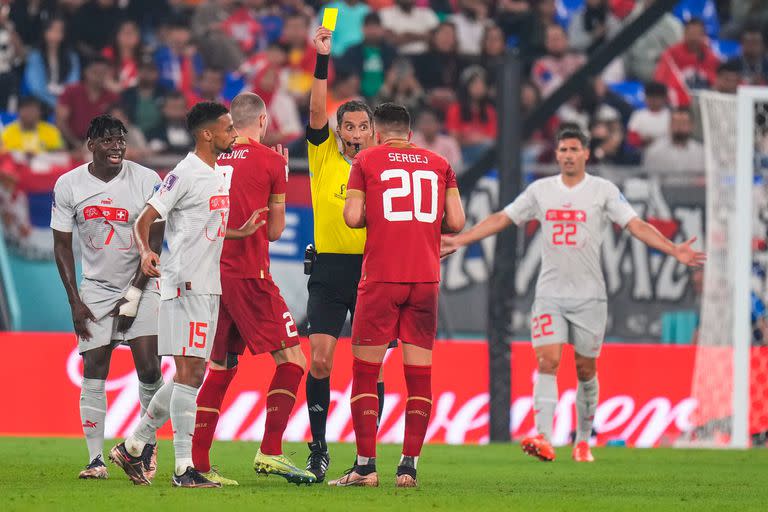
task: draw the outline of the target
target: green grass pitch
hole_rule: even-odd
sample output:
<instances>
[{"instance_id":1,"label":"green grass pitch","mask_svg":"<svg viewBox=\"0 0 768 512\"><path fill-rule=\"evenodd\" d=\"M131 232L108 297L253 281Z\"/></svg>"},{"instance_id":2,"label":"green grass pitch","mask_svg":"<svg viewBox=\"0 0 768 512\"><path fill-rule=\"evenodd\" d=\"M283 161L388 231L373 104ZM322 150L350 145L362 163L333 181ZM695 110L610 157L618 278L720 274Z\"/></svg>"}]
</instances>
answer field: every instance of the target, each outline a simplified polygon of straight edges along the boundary
<instances>
[{"instance_id":1,"label":"green grass pitch","mask_svg":"<svg viewBox=\"0 0 768 512\"><path fill-rule=\"evenodd\" d=\"M593 450L597 461L593 464L577 464L570 460L570 449L559 449L557 462L543 463L524 455L516 444L481 446L425 446L420 464L418 489L395 489L393 477L400 447L388 444L379 447L378 465L381 487L374 489L352 488L331 488L324 484L297 487L276 476L257 476L250 467L257 445L243 442L215 442L211 458L224 475L240 480L240 487L217 489L177 489L170 486L172 444L161 440L158 474L152 487L134 487L117 467L109 463L110 479L106 481L80 481L75 477L87 458L84 442L79 439L37 438L0 438L0 509L7 511L25 510L132 511L170 510L219 512L254 511L286 512L297 510L312 512L348 510L395 510L406 512L433 510L499 510L570 511L619 510L657 512L661 510L724 511L768 510L768 449L746 451L601 448ZM353 445L332 445L330 477L338 477L353 459ZM298 463L306 457L306 445L286 444L286 450Z\"/></svg>"}]
</instances>

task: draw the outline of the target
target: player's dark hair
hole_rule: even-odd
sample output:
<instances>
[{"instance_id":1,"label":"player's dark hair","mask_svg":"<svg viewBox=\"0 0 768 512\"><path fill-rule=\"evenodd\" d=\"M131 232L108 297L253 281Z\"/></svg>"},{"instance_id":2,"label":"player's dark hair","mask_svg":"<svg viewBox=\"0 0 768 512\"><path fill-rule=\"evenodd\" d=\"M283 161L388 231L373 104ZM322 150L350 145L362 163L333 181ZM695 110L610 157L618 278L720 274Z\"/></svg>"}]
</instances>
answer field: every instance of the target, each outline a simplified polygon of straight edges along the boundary
<instances>
[{"instance_id":1,"label":"player's dark hair","mask_svg":"<svg viewBox=\"0 0 768 512\"><path fill-rule=\"evenodd\" d=\"M387 102L379 105L374 112L374 123L378 130L388 131L400 133L405 133L410 131L410 115L407 109L401 105Z\"/></svg>"},{"instance_id":2,"label":"player's dark hair","mask_svg":"<svg viewBox=\"0 0 768 512\"><path fill-rule=\"evenodd\" d=\"M229 113L229 110L222 104L215 102L210 102L204 101L194 105L188 113L186 119L187 128L191 133L195 133L200 127L208 123L215 121L223 115Z\"/></svg>"},{"instance_id":3,"label":"player's dark hair","mask_svg":"<svg viewBox=\"0 0 768 512\"><path fill-rule=\"evenodd\" d=\"M562 140L575 139L579 140L584 148L589 148L589 138L581 129L577 124L565 123L561 127L556 136L556 143L559 144Z\"/></svg>"},{"instance_id":4,"label":"player's dark hair","mask_svg":"<svg viewBox=\"0 0 768 512\"><path fill-rule=\"evenodd\" d=\"M337 125L341 127L344 114L351 112L365 112L368 116L369 122L373 123L373 113L370 107L362 101L358 100L352 100L344 103L337 109Z\"/></svg>"},{"instance_id":5,"label":"player's dark hair","mask_svg":"<svg viewBox=\"0 0 768 512\"><path fill-rule=\"evenodd\" d=\"M128 132L124 124L119 119L107 114L102 114L92 119L89 125L86 135L87 139L93 140L97 138L102 137L114 130L119 130L122 135L126 135Z\"/></svg>"},{"instance_id":6,"label":"player's dark hair","mask_svg":"<svg viewBox=\"0 0 768 512\"><path fill-rule=\"evenodd\" d=\"M667 97L668 91L667 86L661 82L651 81L646 84L644 88L645 96L647 97L651 96L656 97Z\"/></svg>"}]
</instances>

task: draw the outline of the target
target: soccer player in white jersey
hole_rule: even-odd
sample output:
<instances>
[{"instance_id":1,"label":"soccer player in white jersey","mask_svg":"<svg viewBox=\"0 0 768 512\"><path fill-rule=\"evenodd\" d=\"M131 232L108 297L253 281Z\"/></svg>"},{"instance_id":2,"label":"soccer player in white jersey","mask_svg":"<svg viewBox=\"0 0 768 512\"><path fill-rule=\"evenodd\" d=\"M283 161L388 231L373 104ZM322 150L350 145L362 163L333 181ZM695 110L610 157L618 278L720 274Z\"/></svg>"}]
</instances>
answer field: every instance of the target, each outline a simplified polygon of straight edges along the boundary
<instances>
[{"instance_id":1,"label":"soccer player in white jersey","mask_svg":"<svg viewBox=\"0 0 768 512\"><path fill-rule=\"evenodd\" d=\"M139 252L132 236L132 228L140 212L161 181L156 172L124 159L127 131L122 122L106 114L92 119L87 134L87 146L93 156L93 160L70 171L59 178L54 188L51 223L54 239L55 260L70 303L74 327L78 340L78 349L83 358L83 380L80 401L81 420L89 453L89 463L78 477L86 479L106 479L109 475L103 459L104 427L107 405L105 386L113 347L125 341L131 348L139 380L139 397L143 414L155 393L163 384L157 348L157 316L160 301L158 283L141 272ZM73 250L73 229L77 227L83 263L83 278L78 291ZM153 436L148 439L143 459L145 470L150 477L154 474L156 455L156 442ZM157 223L150 235L150 243L158 252L162 245L163 223Z\"/></svg>"},{"instance_id":2,"label":"soccer player in white jersey","mask_svg":"<svg viewBox=\"0 0 768 512\"><path fill-rule=\"evenodd\" d=\"M122 468L135 484L150 484L140 455L153 435L170 417L174 434L175 466L172 483L176 487L221 487L220 483L210 481L194 469L191 454L192 438L195 427L196 399L211 351L216 327L221 289L219 263L224 237L240 239L251 235L266 222L256 220L264 210L255 211L239 229L227 228L229 205L228 184L222 171L215 167L217 156L231 151L237 134L228 110L220 103L202 102L195 105L187 115L187 126L195 139L195 150L187 155L165 178L161 187L148 202L134 226L134 233L141 257L141 270L147 275L161 278L161 296L158 343L159 355L173 355L176 368L176 375L159 390L149 405L147 412L131 436L110 450L110 459ZM148 237L152 224L160 218L165 219L169 253L161 271L159 256L149 245Z\"/></svg>"},{"instance_id":3,"label":"soccer player in white jersey","mask_svg":"<svg viewBox=\"0 0 768 512\"><path fill-rule=\"evenodd\" d=\"M616 186L607 180L587 174L585 169L589 154L587 137L576 127L565 127L558 133L556 155L561 174L535 181L507 207L487 218L469 230L454 237L443 236L442 254L447 255L462 247L502 231L513 223L520 225L536 219L542 228L542 258L532 311L532 339L538 363L538 376L534 386L534 411L537 436L524 439L521 444L525 452L547 462L555 459L555 453L551 445L552 424L558 397L556 376L564 343L571 343L574 347L578 382L576 404L578 426L573 455L575 461L588 462L594 461L588 442L591 434L598 397L596 362L602 346L607 320L607 300L601 264L600 251L606 227L613 222L647 245L674 257L685 266L698 267L704 263L705 254L692 249L695 237L677 245L665 237L654 227L640 219Z\"/></svg>"}]
</instances>

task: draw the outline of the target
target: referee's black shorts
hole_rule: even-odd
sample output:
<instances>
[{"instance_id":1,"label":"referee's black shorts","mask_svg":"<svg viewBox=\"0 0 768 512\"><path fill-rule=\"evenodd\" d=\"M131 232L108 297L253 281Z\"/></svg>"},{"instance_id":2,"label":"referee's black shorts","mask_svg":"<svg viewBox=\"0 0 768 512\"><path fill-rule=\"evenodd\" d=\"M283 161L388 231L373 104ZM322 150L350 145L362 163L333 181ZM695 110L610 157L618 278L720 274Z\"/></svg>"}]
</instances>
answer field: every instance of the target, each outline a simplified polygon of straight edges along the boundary
<instances>
[{"instance_id":1,"label":"referee's black shorts","mask_svg":"<svg viewBox=\"0 0 768 512\"><path fill-rule=\"evenodd\" d=\"M353 317L355 309L358 283L360 279L363 256L356 254L336 254L326 253L317 255L308 283L309 298L307 307L308 327L309 334L324 334L339 338L348 313Z\"/></svg>"},{"instance_id":2,"label":"referee's black shorts","mask_svg":"<svg viewBox=\"0 0 768 512\"><path fill-rule=\"evenodd\" d=\"M352 320L354 316L357 296L357 290L361 275L363 256L359 255L325 253L316 255L316 259L308 283L309 298L307 307L308 329L309 335L316 334L326 334L338 339L343 328L348 311ZM397 348L397 339L389 343L389 348Z\"/></svg>"}]
</instances>

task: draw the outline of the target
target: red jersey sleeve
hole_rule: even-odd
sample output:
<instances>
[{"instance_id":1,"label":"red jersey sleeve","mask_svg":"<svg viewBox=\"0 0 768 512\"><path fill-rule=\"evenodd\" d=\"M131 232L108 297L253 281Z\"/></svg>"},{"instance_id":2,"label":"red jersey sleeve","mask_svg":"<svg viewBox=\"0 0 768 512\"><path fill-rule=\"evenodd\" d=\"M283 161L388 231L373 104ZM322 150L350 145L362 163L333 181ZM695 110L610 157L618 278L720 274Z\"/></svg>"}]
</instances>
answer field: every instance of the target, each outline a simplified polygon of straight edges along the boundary
<instances>
[{"instance_id":1,"label":"red jersey sleeve","mask_svg":"<svg viewBox=\"0 0 768 512\"><path fill-rule=\"evenodd\" d=\"M288 167L282 157L271 159L270 171L271 183L270 196L285 196L287 188L288 176Z\"/></svg>"},{"instance_id":2,"label":"red jersey sleeve","mask_svg":"<svg viewBox=\"0 0 768 512\"><path fill-rule=\"evenodd\" d=\"M454 171L450 165L448 165L446 176L446 189L454 188L458 188L457 180L456 175Z\"/></svg>"},{"instance_id":3,"label":"red jersey sleeve","mask_svg":"<svg viewBox=\"0 0 768 512\"><path fill-rule=\"evenodd\" d=\"M358 190L364 192L366 191L366 188L364 176L362 168L361 160L358 156L353 162L351 168L347 186L347 190Z\"/></svg>"}]
</instances>

